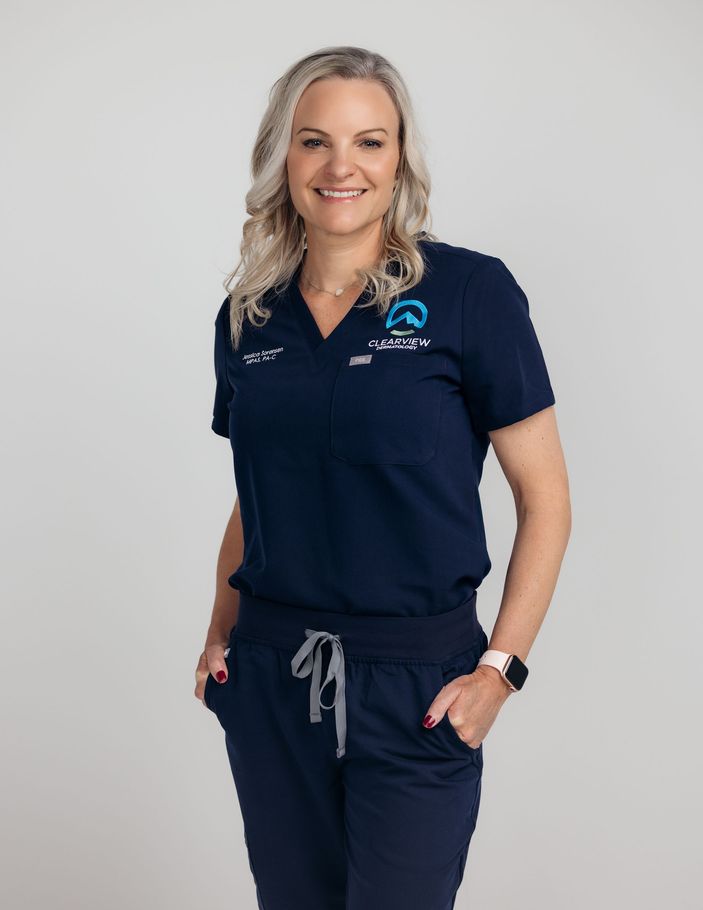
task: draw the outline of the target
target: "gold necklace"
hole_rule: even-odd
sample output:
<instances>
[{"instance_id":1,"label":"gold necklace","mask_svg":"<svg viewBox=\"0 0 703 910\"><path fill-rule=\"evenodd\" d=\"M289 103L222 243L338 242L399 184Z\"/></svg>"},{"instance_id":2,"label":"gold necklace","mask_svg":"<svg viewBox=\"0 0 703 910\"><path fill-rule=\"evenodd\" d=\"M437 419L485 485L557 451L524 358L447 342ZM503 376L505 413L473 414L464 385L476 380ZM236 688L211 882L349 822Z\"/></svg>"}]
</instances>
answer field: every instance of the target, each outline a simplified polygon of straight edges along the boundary
<instances>
[{"instance_id":1,"label":"gold necklace","mask_svg":"<svg viewBox=\"0 0 703 910\"><path fill-rule=\"evenodd\" d=\"M333 296L338 297L347 289L353 285L358 283L358 279L356 279L346 286L344 287L338 288L333 292L327 291L324 289L320 288L312 283L303 271L302 275L303 275L305 281L312 287L323 293L329 294Z\"/></svg>"}]
</instances>

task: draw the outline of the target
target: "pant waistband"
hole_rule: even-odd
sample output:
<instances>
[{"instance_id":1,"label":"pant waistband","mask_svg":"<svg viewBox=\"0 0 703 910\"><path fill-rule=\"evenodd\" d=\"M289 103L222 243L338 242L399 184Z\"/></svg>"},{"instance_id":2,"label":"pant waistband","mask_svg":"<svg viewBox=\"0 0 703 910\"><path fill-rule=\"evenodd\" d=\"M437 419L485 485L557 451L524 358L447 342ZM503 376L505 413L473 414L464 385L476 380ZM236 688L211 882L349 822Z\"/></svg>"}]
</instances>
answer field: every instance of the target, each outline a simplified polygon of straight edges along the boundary
<instances>
[{"instance_id":1,"label":"pant waistband","mask_svg":"<svg viewBox=\"0 0 703 910\"><path fill-rule=\"evenodd\" d=\"M476 614L477 591L471 598L453 610L425 617L410 617L374 616L314 610L280 603L240 592L239 615L232 634L246 636L288 649L297 650L291 660L292 675L299 678L311 676L309 711L310 723L319 723L322 719L320 708L334 709L338 745L336 752L338 758L344 757L346 737L345 657L366 657L411 659L438 661L470 649L480 638L483 631ZM331 681L335 681L335 696L331 705L322 703L322 691ZM323 659L322 646L329 644L331 651L326 678L321 685Z\"/></svg>"},{"instance_id":2,"label":"pant waistband","mask_svg":"<svg viewBox=\"0 0 703 910\"><path fill-rule=\"evenodd\" d=\"M332 611L323 611L290 605L240 592L239 611L235 632L265 641L280 647L296 650L305 636L305 629L323 630L339 636L346 656L427 660L432 661L444 660L469 649L479 640L483 631L476 612L477 590L470 598L452 610L428 616L380 616L361 614L344 614Z\"/></svg>"}]
</instances>

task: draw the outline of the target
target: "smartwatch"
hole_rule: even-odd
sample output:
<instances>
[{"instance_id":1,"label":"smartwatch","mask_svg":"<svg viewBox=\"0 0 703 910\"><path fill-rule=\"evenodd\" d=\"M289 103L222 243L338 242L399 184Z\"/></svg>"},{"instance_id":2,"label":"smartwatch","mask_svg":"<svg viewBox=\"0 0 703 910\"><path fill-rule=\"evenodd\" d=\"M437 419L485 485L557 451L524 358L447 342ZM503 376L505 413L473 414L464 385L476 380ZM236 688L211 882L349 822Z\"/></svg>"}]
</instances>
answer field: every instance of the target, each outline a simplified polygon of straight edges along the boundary
<instances>
[{"instance_id":1,"label":"smartwatch","mask_svg":"<svg viewBox=\"0 0 703 910\"><path fill-rule=\"evenodd\" d=\"M517 691L522 688L528 674L528 668L517 655L511 654L494 649L487 649L478 661L478 665L486 665L491 666L499 670L502 676L512 691Z\"/></svg>"}]
</instances>

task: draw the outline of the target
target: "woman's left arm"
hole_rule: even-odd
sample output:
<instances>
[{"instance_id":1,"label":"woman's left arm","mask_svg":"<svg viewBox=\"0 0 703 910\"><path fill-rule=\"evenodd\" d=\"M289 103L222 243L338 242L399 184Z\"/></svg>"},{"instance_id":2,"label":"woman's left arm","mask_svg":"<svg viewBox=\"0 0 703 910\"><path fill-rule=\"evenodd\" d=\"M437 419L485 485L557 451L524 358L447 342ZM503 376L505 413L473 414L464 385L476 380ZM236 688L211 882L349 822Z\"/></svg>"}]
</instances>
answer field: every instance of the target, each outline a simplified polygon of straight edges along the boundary
<instances>
[{"instance_id":1,"label":"woman's left arm","mask_svg":"<svg viewBox=\"0 0 703 910\"><path fill-rule=\"evenodd\" d=\"M516 655L524 662L537 635L552 598L571 530L571 509L567 471L558 432L554 405L550 406L522 420L489 433L496 456L513 493L517 515L517 531L507 571L501 604L488 647ZM470 675L458 677L441 690L428 710L437 724L446 712L460 738L475 748L483 740L503 703L512 692L498 670L482 664Z\"/></svg>"},{"instance_id":2,"label":"woman's left arm","mask_svg":"<svg viewBox=\"0 0 703 910\"><path fill-rule=\"evenodd\" d=\"M537 635L552 598L571 531L571 508L567 472L556 421L555 408L551 406L516 423L489 433L496 456L514 496L517 516L517 531L507 571L501 604L488 647L515 654L524 662ZM493 675L507 688L498 670L481 665L480 670Z\"/></svg>"}]
</instances>

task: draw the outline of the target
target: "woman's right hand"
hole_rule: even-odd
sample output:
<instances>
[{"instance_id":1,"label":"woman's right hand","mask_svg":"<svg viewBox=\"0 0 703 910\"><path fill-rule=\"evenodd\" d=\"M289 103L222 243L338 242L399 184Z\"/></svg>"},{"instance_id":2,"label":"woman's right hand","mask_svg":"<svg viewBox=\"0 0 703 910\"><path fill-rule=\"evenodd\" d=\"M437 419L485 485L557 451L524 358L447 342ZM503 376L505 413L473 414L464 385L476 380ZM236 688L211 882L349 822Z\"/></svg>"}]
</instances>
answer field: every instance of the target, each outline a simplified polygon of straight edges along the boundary
<instances>
[{"instance_id":1,"label":"woman's right hand","mask_svg":"<svg viewBox=\"0 0 703 910\"><path fill-rule=\"evenodd\" d=\"M205 684L210 673L219 684L226 683L228 675L228 671L225 659L225 650L228 644L227 640L223 641L209 642L200 656L195 672L196 682L194 694L205 707L204 696Z\"/></svg>"}]
</instances>

